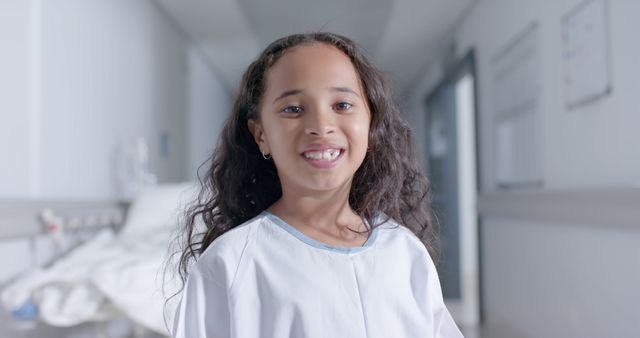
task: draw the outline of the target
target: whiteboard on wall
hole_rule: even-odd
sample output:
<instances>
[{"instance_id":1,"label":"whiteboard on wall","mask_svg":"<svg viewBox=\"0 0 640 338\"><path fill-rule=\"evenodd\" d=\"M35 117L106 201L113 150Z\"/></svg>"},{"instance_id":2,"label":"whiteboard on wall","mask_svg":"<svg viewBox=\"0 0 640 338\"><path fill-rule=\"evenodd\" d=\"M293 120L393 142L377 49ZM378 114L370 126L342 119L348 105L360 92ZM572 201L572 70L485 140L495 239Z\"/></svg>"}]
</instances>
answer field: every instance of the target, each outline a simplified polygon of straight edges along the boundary
<instances>
[{"instance_id":1,"label":"whiteboard on wall","mask_svg":"<svg viewBox=\"0 0 640 338\"><path fill-rule=\"evenodd\" d=\"M587 0L582 2L563 17L562 22L562 34L565 104L570 109L598 99L611 93L610 58L610 53L608 37L608 19L607 4L605 0Z\"/></svg>"},{"instance_id":2,"label":"whiteboard on wall","mask_svg":"<svg viewBox=\"0 0 640 338\"><path fill-rule=\"evenodd\" d=\"M538 125L539 105L541 89L541 74L539 44L539 33L538 24L534 22L527 27L508 42L495 55L492 60L492 71L495 109L493 129L494 139L495 178L497 187L504 188L538 185L542 183L540 147L538 140Z\"/></svg>"}]
</instances>

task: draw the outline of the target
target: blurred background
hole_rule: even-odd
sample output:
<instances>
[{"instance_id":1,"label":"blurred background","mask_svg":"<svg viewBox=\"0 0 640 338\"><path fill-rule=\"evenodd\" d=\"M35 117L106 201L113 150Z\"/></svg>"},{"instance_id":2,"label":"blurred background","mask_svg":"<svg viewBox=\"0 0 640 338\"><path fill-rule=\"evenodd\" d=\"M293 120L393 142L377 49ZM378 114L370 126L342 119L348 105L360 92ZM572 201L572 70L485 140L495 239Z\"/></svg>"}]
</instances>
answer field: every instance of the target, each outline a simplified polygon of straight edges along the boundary
<instances>
[{"instance_id":1,"label":"blurred background","mask_svg":"<svg viewBox=\"0 0 640 338\"><path fill-rule=\"evenodd\" d=\"M640 48L636 38L640 28L640 0L369 0L329 1L251 0L0 0L0 286L3 308L0 312L0 337L167 337L163 308L159 268L167 255L167 240L175 226L176 213L193 194L197 170L213 150L245 68L268 43L287 34L322 30L344 34L360 44L393 85L402 110L413 128L418 154L433 184L433 201L442 229L442 260L438 267L446 304L466 337L640 337L640 113Z\"/></svg>"}]
</instances>

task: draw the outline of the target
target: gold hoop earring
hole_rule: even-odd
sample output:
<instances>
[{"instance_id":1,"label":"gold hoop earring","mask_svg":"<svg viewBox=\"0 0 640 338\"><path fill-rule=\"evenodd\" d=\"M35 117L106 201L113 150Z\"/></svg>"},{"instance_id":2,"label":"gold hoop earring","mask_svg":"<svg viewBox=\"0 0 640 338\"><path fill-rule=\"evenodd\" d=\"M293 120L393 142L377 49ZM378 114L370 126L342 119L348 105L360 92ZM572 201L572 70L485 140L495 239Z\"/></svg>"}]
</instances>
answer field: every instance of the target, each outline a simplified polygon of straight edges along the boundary
<instances>
[{"instance_id":1,"label":"gold hoop earring","mask_svg":"<svg viewBox=\"0 0 640 338\"><path fill-rule=\"evenodd\" d=\"M263 152L262 154L262 157L266 160L267 160L271 159L271 155L270 154L266 154L266 156Z\"/></svg>"}]
</instances>

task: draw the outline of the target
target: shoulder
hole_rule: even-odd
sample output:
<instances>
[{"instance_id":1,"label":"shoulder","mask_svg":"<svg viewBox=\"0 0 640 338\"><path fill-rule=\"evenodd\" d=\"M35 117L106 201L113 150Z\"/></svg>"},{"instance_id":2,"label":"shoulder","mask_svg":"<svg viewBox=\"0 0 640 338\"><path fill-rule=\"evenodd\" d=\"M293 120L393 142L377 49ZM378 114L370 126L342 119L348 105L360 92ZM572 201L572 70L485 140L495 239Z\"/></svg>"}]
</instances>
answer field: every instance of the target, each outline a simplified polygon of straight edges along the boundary
<instances>
[{"instance_id":1,"label":"shoulder","mask_svg":"<svg viewBox=\"0 0 640 338\"><path fill-rule=\"evenodd\" d=\"M259 225L262 217L259 215L227 231L215 239L200 256L192 269L222 285L230 287L233 283L236 272L244 257L254 241L256 229Z\"/></svg>"},{"instance_id":2,"label":"shoulder","mask_svg":"<svg viewBox=\"0 0 640 338\"><path fill-rule=\"evenodd\" d=\"M384 232L388 236L399 238L410 241L415 242L421 243L420 239L416 236L412 230L400 222L384 213L382 213L375 218L374 225L378 227L378 231Z\"/></svg>"},{"instance_id":3,"label":"shoulder","mask_svg":"<svg viewBox=\"0 0 640 338\"><path fill-rule=\"evenodd\" d=\"M403 224L385 214L381 214L377 219L378 226L377 230L379 233L379 244L390 249L405 253L412 256L424 256L424 258L430 261L432 260L430 255L425 245L411 229Z\"/></svg>"},{"instance_id":4,"label":"shoulder","mask_svg":"<svg viewBox=\"0 0 640 338\"><path fill-rule=\"evenodd\" d=\"M393 219L390 219L380 226L378 237L376 244L380 259L385 262L390 270L399 271L399 275L406 274L412 275L412 280L427 281L438 280L438 274L434 260L425 245L411 229L397 221Z\"/></svg>"}]
</instances>

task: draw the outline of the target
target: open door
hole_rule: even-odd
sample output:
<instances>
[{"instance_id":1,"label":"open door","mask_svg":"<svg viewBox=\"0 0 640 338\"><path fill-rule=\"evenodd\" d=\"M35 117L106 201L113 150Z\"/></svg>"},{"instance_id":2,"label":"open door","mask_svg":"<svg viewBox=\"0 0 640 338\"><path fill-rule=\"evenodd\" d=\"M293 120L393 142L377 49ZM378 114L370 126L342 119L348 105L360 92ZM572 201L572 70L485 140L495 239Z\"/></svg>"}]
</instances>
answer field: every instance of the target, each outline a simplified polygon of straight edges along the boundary
<instances>
[{"instance_id":1,"label":"open door","mask_svg":"<svg viewBox=\"0 0 640 338\"><path fill-rule=\"evenodd\" d=\"M427 129L426 166L432 185L432 202L441 231L441 258L438 270L446 304L458 324L464 327L477 327L480 322L480 284L478 218L476 203L478 191L478 179L476 123L477 110L476 97L476 80L473 51L466 55L426 98Z\"/></svg>"}]
</instances>

